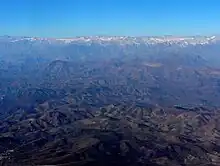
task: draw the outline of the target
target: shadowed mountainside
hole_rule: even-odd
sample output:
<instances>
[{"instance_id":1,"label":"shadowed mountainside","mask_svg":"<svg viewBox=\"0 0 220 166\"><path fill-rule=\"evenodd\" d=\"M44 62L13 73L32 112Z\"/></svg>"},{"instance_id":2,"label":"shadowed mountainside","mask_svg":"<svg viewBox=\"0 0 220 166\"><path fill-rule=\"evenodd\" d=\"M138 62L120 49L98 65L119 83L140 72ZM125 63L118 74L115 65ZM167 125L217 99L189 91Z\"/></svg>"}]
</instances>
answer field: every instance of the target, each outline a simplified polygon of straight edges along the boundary
<instances>
[{"instance_id":1,"label":"shadowed mountainside","mask_svg":"<svg viewBox=\"0 0 220 166\"><path fill-rule=\"evenodd\" d=\"M41 104L32 114L19 113L5 119L4 123L1 122L1 142L5 142L0 146L1 156L1 165L8 165L74 165L78 166L85 165L142 165L163 166L167 165L171 166L212 165L220 165L220 145L219 147L220 130L219 121L220 117L219 110L211 110L204 108L168 108L154 107L144 108L133 105L111 105L98 109L92 113L73 104L67 104L54 106L49 102ZM4 152L5 148L9 150Z\"/></svg>"},{"instance_id":2,"label":"shadowed mountainside","mask_svg":"<svg viewBox=\"0 0 220 166\"><path fill-rule=\"evenodd\" d=\"M110 166L114 165L143 166L220 166L220 105L219 101L220 97L219 38L215 37L168 38L164 37L159 38L143 37L84 37L66 40L62 39L20 38L4 36L0 38L0 152L0 165L7 166L55 165L60 166Z\"/></svg>"}]
</instances>

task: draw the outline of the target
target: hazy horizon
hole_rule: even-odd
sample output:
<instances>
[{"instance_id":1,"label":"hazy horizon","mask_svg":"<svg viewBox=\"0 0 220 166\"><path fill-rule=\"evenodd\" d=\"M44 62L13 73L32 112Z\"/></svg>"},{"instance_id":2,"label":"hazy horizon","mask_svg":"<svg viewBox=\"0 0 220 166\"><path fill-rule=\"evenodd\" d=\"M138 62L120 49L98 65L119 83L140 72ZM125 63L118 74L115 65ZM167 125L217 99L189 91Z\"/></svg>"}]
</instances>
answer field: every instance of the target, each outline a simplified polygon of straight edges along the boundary
<instances>
[{"instance_id":1,"label":"hazy horizon","mask_svg":"<svg viewBox=\"0 0 220 166\"><path fill-rule=\"evenodd\" d=\"M144 37L153 37L157 38L166 37L178 37L182 38L181 37L185 38L190 37L213 37L211 36L219 37L220 35L220 34L208 34L196 35L198 34L190 35L171 35L173 34L167 35L88 35L72 36L57 37L51 36L36 36L20 35L14 35L2 34L4 35L0 35L0 37L16 37L20 38L18 37L33 38L38 38L55 39L68 39L84 37L132 37L130 38L134 37L135 39L135 37L139 38Z\"/></svg>"},{"instance_id":2,"label":"hazy horizon","mask_svg":"<svg viewBox=\"0 0 220 166\"><path fill-rule=\"evenodd\" d=\"M136 1L130 0L105 0L107 1L97 0L92 1L86 0L49 0L45 1L41 0L37 1L33 0L2 0L0 8L1 13L0 20L0 35L19 36L28 36L52 38L69 38L79 36L161 36L165 35L182 36L191 36L196 35L209 36L215 34L219 34L220 24L220 14L219 9L220 5L220 1L210 0L212 1L202 0L196 0L192 1L188 0L181 1L169 0L164 1L154 0L145 1L143 0Z\"/></svg>"}]
</instances>

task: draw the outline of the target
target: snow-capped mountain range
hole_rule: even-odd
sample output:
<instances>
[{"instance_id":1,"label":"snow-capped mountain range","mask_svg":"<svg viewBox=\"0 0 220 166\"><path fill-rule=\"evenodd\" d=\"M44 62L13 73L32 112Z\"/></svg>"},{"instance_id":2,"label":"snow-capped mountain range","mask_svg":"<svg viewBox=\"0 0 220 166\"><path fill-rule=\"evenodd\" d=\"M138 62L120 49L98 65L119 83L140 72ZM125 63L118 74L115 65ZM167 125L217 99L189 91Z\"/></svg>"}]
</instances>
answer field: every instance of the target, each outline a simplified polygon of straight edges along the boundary
<instances>
[{"instance_id":1,"label":"snow-capped mountain range","mask_svg":"<svg viewBox=\"0 0 220 166\"><path fill-rule=\"evenodd\" d=\"M193 58L208 62L208 60L213 67L214 63L218 67L220 63L219 51L220 53L220 36L216 35L217 36L188 36L190 37L169 36L153 37L155 36L141 37L117 36L91 36L85 37L63 38L50 38L26 37L0 36L0 60L6 61L15 64L20 63L24 63L32 61L34 63L38 60L48 62L55 60L87 61L92 60L100 60L108 58L123 58L144 57L154 61L172 59L178 57L184 57L186 63L194 63ZM177 63L176 61L171 63Z\"/></svg>"},{"instance_id":2,"label":"snow-capped mountain range","mask_svg":"<svg viewBox=\"0 0 220 166\"><path fill-rule=\"evenodd\" d=\"M64 38L49 38L29 37L19 37L5 36L1 36L0 38L0 42L2 41L6 41L15 43L31 41L29 42L37 42L51 44L91 44L93 43L105 45L108 44L132 45L138 45L143 44L147 45L164 44L173 44L181 46L194 45L204 45L214 43L220 41L220 37L218 36L197 36L183 37L171 36L151 37L152 36L144 37L140 37L120 36L92 36L84 37Z\"/></svg>"}]
</instances>

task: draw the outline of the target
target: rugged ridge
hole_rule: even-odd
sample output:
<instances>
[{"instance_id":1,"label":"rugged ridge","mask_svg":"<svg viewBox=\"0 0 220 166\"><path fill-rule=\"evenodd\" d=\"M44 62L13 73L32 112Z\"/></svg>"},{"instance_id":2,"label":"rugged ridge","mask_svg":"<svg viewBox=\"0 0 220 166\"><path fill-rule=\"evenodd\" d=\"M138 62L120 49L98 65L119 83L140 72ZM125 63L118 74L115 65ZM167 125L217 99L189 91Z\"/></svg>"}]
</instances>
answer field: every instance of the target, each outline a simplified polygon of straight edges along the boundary
<instances>
[{"instance_id":1,"label":"rugged ridge","mask_svg":"<svg viewBox=\"0 0 220 166\"><path fill-rule=\"evenodd\" d=\"M59 43L60 44L64 44L85 43L112 44L116 44L126 45L133 44L137 45L144 44L150 45L157 44L174 44L182 46L193 45L198 45L209 44L217 42L220 40L219 36L186 36L188 37L182 36L163 36L159 37L149 36L138 37L126 36L95 36L85 37L63 38L50 38L30 37L18 37L2 36L1 38L0 36L0 41L8 41L13 43L20 42L28 41L33 42L39 42L51 44Z\"/></svg>"},{"instance_id":2,"label":"rugged ridge","mask_svg":"<svg viewBox=\"0 0 220 166\"><path fill-rule=\"evenodd\" d=\"M85 109L73 104L67 104L60 106L52 107L50 103L46 102L38 107L35 112L29 115L23 115L21 120L16 117L11 117L7 118L1 128L1 142L5 140L5 144L0 148L1 152L1 165L77 165L129 165L134 166L139 165L166 166L164 165L177 166L208 165L216 166L220 164L220 148L219 144L220 132L219 119L220 115L218 110L211 110L202 107L196 108L171 108L149 107L148 109L132 105L110 105L90 113Z\"/></svg>"},{"instance_id":3,"label":"rugged ridge","mask_svg":"<svg viewBox=\"0 0 220 166\"><path fill-rule=\"evenodd\" d=\"M220 49L219 37L215 36L175 37L171 36L161 37L79 37L68 39L57 39L2 36L0 40L0 150L0 165L11 166L47 165L66 166L90 166L117 165L140 166L144 165L157 166L220 166L220 141L220 106L219 102L220 94L220 59L219 55Z\"/></svg>"}]
</instances>

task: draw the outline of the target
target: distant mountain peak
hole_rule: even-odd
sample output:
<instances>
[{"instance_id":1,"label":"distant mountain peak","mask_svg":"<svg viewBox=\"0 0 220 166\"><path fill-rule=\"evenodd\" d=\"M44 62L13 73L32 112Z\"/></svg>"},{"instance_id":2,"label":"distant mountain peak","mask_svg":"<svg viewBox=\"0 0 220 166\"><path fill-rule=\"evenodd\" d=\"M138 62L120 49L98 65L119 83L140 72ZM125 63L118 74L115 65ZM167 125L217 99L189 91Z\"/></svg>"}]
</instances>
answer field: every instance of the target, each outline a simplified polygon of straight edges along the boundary
<instances>
[{"instance_id":1,"label":"distant mountain peak","mask_svg":"<svg viewBox=\"0 0 220 166\"><path fill-rule=\"evenodd\" d=\"M148 45L163 44L173 44L181 46L194 45L201 45L213 43L219 40L220 40L217 36L165 36L161 36L157 37L153 36L141 37L121 36L85 36L70 38L52 38L32 37L18 37L2 36L0 39L1 41L5 39L6 40L12 42L19 42L23 41L38 42L53 44L72 44L79 43L84 44L82 43L89 44L93 43L100 44L112 44L129 45L133 45L133 44L137 45L144 44Z\"/></svg>"}]
</instances>

